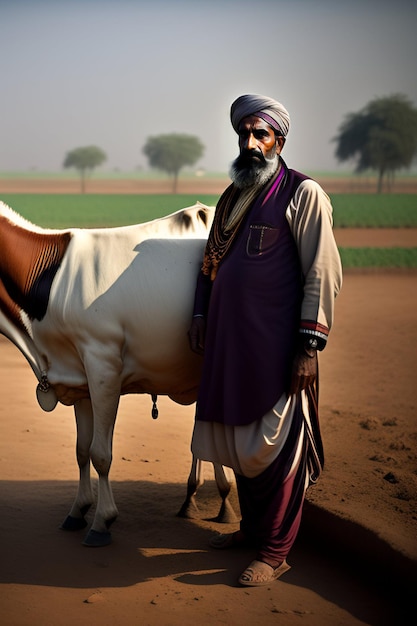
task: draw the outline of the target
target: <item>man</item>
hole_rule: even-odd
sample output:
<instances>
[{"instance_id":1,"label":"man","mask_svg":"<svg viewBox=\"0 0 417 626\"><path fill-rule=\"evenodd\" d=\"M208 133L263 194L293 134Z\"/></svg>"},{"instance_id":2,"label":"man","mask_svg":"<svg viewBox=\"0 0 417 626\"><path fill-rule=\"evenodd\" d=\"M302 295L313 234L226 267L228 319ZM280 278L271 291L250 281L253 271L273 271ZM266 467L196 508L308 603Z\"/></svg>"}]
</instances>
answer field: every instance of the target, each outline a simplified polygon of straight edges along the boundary
<instances>
[{"instance_id":1,"label":"man","mask_svg":"<svg viewBox=\"0 0 417 626\"><path fill-rule=\"evenodd\" d=\"M256 558L240 576L239 583L246 586L257 586L270 583L289 569L286 559L298 533L306 488L318 480L323 464L323 451L318 419L318 384L317 351L325 347L333 319L334 301L342 282L341 264L332 229L332 208L329 198L318 184L304 175L287 167L281 156L290 124L289 114L282 104L268 97L257 95L242 95L231 106L231 123L239 138L239 153L230 170L232 182L219 200L197 283L193 318L189 333L191 349L204 355L202 379L198 398L192 444L193 453L199 458L232 467L235 473L242 519L239 530L234 533L217 535L209 542L212 547L222 549L246 545L257 548Z\"/></svg>"}]
</instances>

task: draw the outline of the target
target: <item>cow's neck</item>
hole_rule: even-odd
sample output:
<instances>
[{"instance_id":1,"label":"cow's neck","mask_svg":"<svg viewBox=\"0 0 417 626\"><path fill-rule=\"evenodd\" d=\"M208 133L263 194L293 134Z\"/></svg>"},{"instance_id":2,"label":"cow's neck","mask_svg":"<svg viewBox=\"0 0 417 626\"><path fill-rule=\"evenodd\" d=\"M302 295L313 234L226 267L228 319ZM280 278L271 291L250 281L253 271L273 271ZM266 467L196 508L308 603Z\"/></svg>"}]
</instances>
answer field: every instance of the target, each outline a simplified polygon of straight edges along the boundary
<instances>
[{"instance_id":1,"label":"cow's neck","mask_svg":"<svg viewBox=\"0 0 417 626\"><path fill-rule=\"evenodd\" d=\"M0 217L0 279L3 283L11 299L32 318L41 319L45 313L48 302L51 283L66 251L71 238L71 233L67 232L57 233L41 233L28 230L12 223L7 219Z\"/></svg>"}]
</instances>

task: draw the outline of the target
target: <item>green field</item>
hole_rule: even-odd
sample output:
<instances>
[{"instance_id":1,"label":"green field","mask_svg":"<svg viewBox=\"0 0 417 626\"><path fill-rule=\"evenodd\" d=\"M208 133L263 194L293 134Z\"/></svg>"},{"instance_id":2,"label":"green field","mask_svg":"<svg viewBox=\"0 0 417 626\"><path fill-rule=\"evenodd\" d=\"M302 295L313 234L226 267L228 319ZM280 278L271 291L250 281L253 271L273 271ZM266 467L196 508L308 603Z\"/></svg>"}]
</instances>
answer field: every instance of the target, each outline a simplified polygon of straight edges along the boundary
<instances>
[{"instance_id":1,"label":"green field","mask_svg":"<svg viewBox=\"0 0 417 626\"><path fill-rule=\"evenodd\" d=\"M417 228L417 194L331 194L331 198L334 212L334 226L340 228Z\"/></svg>"},{"instance_id":2,"label":"green field","mask_svg":"<svg viewBox=\"0 0 417 626\"><path fill-rule=\"evenodd\" d=\"M82 227L110 227L140 223L164 216L183 208L195 204L197 200L205 204L211 205L216 203L218 196L200 194L198 197L187 195L119 194L121 195L104 194L3 194L0 199L31 222L44 227L53 228Z\"/></svg>"},{"instance_id":3,"label":"green field","mask_svg":"<svg viewBox=\"0 0 417 626\"><path fill-rule=\"evenodd\" d=\"M182 208L193 205L197 200L209 205L215 205L218 199L218 195L163 194L159 195L137 194L78 194L3 194L0 199L32 222L42 226L51 228L113 226L139 223L163 216ZM334 226L338 228L354 227L383 228L417 228L417 194L332 194L331 198L334 210Z\"/></svg>"},{"instance_id":4,"label":"green field","mask_svg":"<svg viewBox=\"0 0 417 626\"><path fill-rule=\"evenodd\" d=\"M389 248L354 248L347 247L339 249L343 267L350 268L417 268L417 247L411 248L399 248L395 247Z\"/></svg>"},{"instance_id":5,"label":"green field","mask_svg":"<svg viewBox=\"0 0 417 626\"><path fill-rule=\"evenodd\" d=\"M108 227L145 222L168 214L185 207L193 205L197 200L208 205L215 205L218 199L217 195L171 195L123 194L119 195L89 194L3 194L0 199L31 222L48 228L87 227ZM372 195L368 194L333 194L331 198L334 209L334 226L340 228L346 227L389 228L417 228L417 195L403 194ZM344 267L387 267L404 268L417 267L417 248L341 248L340 252Z\"/></svg>"}]
</instances>

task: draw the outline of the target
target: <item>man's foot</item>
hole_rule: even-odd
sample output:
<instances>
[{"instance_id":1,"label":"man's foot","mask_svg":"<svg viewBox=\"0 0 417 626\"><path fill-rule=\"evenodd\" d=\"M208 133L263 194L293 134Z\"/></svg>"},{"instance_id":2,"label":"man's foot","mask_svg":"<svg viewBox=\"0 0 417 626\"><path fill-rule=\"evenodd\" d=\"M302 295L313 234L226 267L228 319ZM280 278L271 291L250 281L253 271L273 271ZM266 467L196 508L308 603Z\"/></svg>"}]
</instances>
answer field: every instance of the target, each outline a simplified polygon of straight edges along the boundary
<instances>
[{"instance_id":1,"label":"man's foot","mask_svg":"<svg viewBox=\"0 0 417 626\"><path fill-rule=\"evenodd\" d=\"M242 547L248 544L244 534L239 530L232 533L222 534L218 534L212 537L209 541L210 547L217 549L224 549L237 548Z\"/></svg>"},{"instance_id":2,"label":"man's foot","mask_svg":"<svg viewBox=\"0 0 417 626\"><path fill-rule=\"evenodd\" d=\"M285 560L276 569L267 564L258 560L254 560L245 570L241 575L238 580L239 583L244 586L262 586L270 583L277 579L283 574L290 569L290 567Z\"/></svg>"}]
</instances>

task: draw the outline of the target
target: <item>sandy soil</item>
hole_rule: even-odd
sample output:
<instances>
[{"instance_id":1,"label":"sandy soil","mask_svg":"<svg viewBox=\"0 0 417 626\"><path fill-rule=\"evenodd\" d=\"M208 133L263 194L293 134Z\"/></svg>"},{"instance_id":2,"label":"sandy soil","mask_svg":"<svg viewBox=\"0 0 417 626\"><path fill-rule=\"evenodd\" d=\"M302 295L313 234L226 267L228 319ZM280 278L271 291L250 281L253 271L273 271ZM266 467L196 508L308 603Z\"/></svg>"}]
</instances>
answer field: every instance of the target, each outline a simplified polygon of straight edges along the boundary
<instances>
[{"instance_id":1,"label":"sandy soil","mask_svg":"<svg viewBox=\"0 0 417 626\"><path fill-rule=\"evenodd\" d=\"M148 193L155 194L172 193L172 182L170 178L154 180L132 179L109 180L93 178L86 180L86 193L105 193L124 194ZM76 194L80 193L80 182L76 179L71 180L49 179L32 179L26 178L9 180L0 178L0 193L59 193ZM318 181L328 193L375 193L376 184L374 179L354 176L340 178L333 176L331 177L317 177ZM185 178L179 178L177 193L185 193L206 194L221 194L228 182L227 176L220 179L195 177L195 179ZM390 191L397 193L417 193L417 177L399 178Z\"/></svg>"},{"instance_id":2,"label":"sandy soil","mask_svg":"<svg viewBox=\"0 0 417 626\"><path fill-rule=\"evenodd\" d=\"M106 548L90 549L80 545L85 532L67 533L57 528L67 514L77 489L78 472L75 457L75 427L72 408L58 406L53 413L45 413L36 405L34 374L16 348L0 336L1 403L0 408L0 501L2 505L0 551L0 620L5 626L91 624L155 625L268 624L319 626L395 625L409 622L405 615L417 577L417 401L415 393L415 367L417 336L417 273L347 273L336 307L336 320L327 349L320 356L321 385L320 394L321 418L327 463L320 482L309 491L300 535L288 559L293 568L277 582L259 589L240 589L235 580L254 555L249 551L221 552L209 549L206 544L213 531L235 530L237 524L222 525L214 521L220 505L210 465L205 465L206 481L198 494L199 518L188 521L175 516L183 501L190 464L189 445L193 420L193 407L181 407L162 397L159 401L159 419L151 420L151 399L146 396L122 397L114 439L114 456L111 478L120 516L112 528L113 543ZM336 232L339 245L416 245L416 231L373 232L366 244L358 244L358 232ZM238 513L234 485L231 500Z\"/></svg>"}]
</instances>

